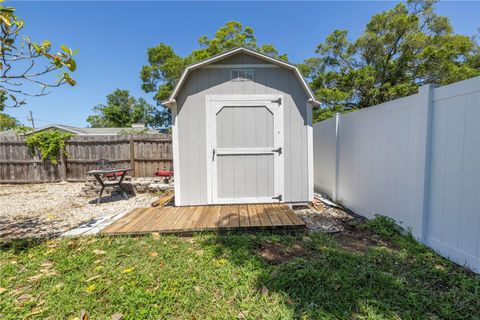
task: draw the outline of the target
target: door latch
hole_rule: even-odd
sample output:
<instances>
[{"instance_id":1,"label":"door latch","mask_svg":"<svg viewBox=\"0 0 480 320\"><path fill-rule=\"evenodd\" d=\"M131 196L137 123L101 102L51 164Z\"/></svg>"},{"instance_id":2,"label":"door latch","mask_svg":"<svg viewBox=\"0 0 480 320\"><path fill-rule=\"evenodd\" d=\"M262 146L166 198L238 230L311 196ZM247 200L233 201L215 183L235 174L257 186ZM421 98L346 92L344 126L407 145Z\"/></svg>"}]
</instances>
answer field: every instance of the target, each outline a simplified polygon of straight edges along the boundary
<instances>
[{"instance_id":1,"label":"door latch","mask_svg":"<svg viewBox=\"0 0 480 320\"><path fill-rule=\"evenodd\" d=\"M275 100L270 101L273 103L276 103L280 105L281 105L282 101L282 100L283 99L279 98Z\"/></svg>"},{"instance_id":2,"label":"door latch","mask_svg":"<svg viewBox=\"0 0 480 320\"><path fill-rule=\"evenodd\" d=\"M282 202L282 196L280 193L280 195L273 197L272 198L272 199L277 200L280 202Z\"/></svg>"},{"instance_id":3,"label":"door latch","mask_svg":"<svg viewBox=\"0 0 480 320\"><path fill-rule=\"evenodd\" d=\"M273 148L272 152L279 152L277 153L282 154L282 147L278 147L280 148L274 149Z\"/></svg>"}]
</instances>

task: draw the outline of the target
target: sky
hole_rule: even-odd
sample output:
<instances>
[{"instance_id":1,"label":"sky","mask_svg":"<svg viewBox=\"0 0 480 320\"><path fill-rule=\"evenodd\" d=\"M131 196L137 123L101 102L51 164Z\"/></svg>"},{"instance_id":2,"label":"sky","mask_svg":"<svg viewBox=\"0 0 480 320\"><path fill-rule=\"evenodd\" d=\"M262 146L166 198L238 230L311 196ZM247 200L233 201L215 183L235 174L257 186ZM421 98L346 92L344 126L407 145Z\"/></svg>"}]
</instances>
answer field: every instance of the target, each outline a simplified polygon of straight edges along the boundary
<instances>
[{"instance_id":1,"label":"sky","mask_svg":"<svg viewBox=\"0 0 480 320\"><path fill-rule=\"evenodd\" d=\"M73 75L78 84L74 87L66 86L54 89L48 96L27 98L27 104L19 108L9 108L4 111L28 125L27 114L31 109L37 127L55 123L86 127L86 117L91 114L94 106L105 102L107 94L118 88L127 89L136 97L143 97L154 105L153 96L142 91L139 73L147 58L146 49L162 42L171 45L177 54L185 56L198 47L197 39L202 35L213 36L215 31L227 21L238 21L253 28L259 44L271 43L282 53L287 53L291 62L298 63L313 55L317 45L329 34L336 29L348 29L352 40L359 36L372 15L391 8L397 3L392 1L329 1L307 2L150 2L107 1L103 2L89 1L76 2L72 1L7 1L7 5L14 6L18 16L26 21L25 33L34 41L49 40L53 43L56 52L62 43L79 51L76 60L78 68ZM480 1L442 1L436 5L437 14L448 16L456 33L472 36L480 26Z\"/></svg>"}]
</instances>

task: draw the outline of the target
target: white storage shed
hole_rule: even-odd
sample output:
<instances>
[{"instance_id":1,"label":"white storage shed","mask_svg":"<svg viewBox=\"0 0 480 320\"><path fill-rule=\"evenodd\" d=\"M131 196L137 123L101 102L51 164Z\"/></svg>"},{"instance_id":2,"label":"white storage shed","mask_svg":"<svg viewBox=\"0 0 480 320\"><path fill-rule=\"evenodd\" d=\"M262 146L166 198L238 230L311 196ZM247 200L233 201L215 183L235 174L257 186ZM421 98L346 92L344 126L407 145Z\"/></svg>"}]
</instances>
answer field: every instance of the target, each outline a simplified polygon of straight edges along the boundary
<instances>
[{"instance_id":1,"label":"white storage shed","mask_svg":"<svg viewBox=\"0 0 480 320\"><path fill-rule=\"evenodd\" d=\"M172 110L173 153L175 184L175 202L176 206L219 204L259 203L307 203L313 200L313 164L312 109L319 104L296 66L246 48L241 47L210 58L187 67L168 100L163 103Z\"/></svg>"}]
</instances>

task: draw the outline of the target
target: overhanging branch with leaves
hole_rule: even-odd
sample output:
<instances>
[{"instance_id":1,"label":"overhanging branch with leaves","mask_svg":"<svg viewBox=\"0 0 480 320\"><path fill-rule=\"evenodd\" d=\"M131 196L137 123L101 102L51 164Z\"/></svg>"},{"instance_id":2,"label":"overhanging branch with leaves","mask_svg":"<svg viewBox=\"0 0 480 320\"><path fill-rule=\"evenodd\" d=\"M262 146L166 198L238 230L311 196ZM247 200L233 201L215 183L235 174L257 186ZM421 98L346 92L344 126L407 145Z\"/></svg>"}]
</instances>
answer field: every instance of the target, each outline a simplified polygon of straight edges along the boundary
<instances>
[{"instance_id":1,"label":"overhanging branch with leaves","mask_svg":"<svg viewBox=\"0 0 480 320\"><path fill-rule=\"evenodd\" d=\"M18 107L26 103L24 96L42 96L50 93L50 89L67 84L74 86L76 83L70 73L76 70L76 63L73 58L77 52L64 45L61 46L61 52L56 53L52 53L52 45L50 41L45 40L40 43L35 43L27 36L22 36L21 32L24 27L24 21L15 15L15 8L11 7L0 6L0 101L2 101L2 105L0 105L0 111L6 107ZM44 76L58 71L58 80L47 79ZM32 89L32 87L38 87L38 89Z\"/></svg>"}]
</instances>

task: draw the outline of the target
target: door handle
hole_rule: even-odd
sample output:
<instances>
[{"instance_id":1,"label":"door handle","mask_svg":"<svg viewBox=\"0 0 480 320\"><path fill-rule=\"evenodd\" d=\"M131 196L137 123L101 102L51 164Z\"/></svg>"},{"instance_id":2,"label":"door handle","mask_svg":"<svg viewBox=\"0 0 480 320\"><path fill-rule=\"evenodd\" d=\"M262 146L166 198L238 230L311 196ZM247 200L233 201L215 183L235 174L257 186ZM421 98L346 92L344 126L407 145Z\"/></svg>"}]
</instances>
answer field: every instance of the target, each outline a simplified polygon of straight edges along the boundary
<instances>
[{"instance_id":1,"label":"door handle","mask_svg":"<svg viewBox=\"0 0 480 320\"><path fill-rule=\"evenodd\" d=\"M272 152L279 152L277 153L282 154L282 147L278 147L280 148L274 149L273 148Z\"/></svg>"},{"instance_id":2,"label":"door handle","mask_svg":"<svg viewBox=\"0 0 480 320\"><path fill-rule=\"evenodd\" d=\"M212 161L214 161L216 152L214 147L212 150Z\"/></svg>"}]
</instances>

